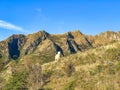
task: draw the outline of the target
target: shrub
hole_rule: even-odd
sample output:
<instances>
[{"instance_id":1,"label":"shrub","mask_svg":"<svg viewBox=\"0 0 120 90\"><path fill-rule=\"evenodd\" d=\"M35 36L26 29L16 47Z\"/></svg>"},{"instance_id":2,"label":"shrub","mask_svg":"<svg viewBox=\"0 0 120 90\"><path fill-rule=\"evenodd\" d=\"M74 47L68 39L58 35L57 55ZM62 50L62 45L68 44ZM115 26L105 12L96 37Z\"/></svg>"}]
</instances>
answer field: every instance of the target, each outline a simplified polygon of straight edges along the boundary
<instances>
[{"instance_id":1,"label":"shrub","mask_svg":"<svg viewBox=\"0 0 120 90\"><path fill-rule=\"evenodd\" d=\"M48 71L49 70L43 70L41 74L41 82L42 86L46 85L49 81L49 79L51 76L53 72L52 70ZM46 89L45 88L45 90L46 90Z\"/></svg>"},{"instance_id":2,"label":"shrub","mask_svg":"<svg viewBox=\"0 0 120 90\"><path fill-rule=\"evenodd\" d=\"M72 82L67 83L64 88L63 90L74 90L75 85L75 81L70 81Z\"/></svg>"},{"instance_id":3,"label":"shrub","mask_svg":"<svg viewBox=\"0 0 120 90\"><path fill-rule=\"evenodd\" d=\"M31 90L36 90L40 88L41 86L41 79L42 75L41 77L41 72L42 68L41 70L41 65L37 64L30 64L27 66L28 72L27 79L26 80L28 84L27 84L29 88L33 89Z\"/></svg>"},{"instance_id":4,"label":"shrub","mask_svg":"<svg viewBox=\"0 0 120 90\"><path fill-rule=\"evenodd\" d=\"M27 73L23 71L22 72L18 72L14 74L13 75L9 80L7 84L4 86L2 90L28 90L26 86L26 84L25 80L27 76Z\"/></svg>"},{"instance_id":5,"label":"shrub","mask_svg":"<svg viewBox=\"0 0 120 90\"><path fill-rule=\"evenodd\" d=\"M116 70L119 71L120 71L120 62L118 62L116 66Z\"/></svg>"},{"instance_id":6,"label":"shrub","mask_svg":"<svg viewBox=\"0 0 120 90\"><path fill-rule=\"evenodd\" d=\"M1 71L3 67L3 63L0 62L0 71Z\"/></svg>"},{"instance_id":7,"label":"shrub","mask_svg":"<svg viewBox=\"0 0 120 90\"><path fill-rule=\"evenodd\" d=\"M66 63L65 62L65 66L63 68L64 71L69 78L75 70L74 65L71 61Z\"/></svg>"}]
</instances>

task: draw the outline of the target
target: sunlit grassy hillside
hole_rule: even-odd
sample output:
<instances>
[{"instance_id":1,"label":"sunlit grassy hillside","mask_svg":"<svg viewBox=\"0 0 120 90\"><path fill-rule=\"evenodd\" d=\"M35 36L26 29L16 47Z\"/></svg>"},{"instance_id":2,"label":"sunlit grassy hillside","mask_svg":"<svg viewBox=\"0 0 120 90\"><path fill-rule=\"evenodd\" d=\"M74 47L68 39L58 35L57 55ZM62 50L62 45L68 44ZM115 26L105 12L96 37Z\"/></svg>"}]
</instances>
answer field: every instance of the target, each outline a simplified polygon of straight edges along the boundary
<instances>
[{"instance_id":1,"label":"sunlit grassy hillside","mask_svg":"<svg viewBox=\"0 0 120 90\"><path fill-rule=\"evenodd\" d=\"M34 57L33 60L27 60L25 61L21 60L17 62L13 61L9 63L6 67L4 67L0 77L1 86L4 88L1 90L38 90L36 89L43 90L120 90L120 41L115 41L117 42L111 42L110 44L96 48L90 49L86 51L82 52L78 52L77 54L73 54L69 56L63 57L57 62L54 61L47 63L41 65L39 61L34 59Z\"/></svg>"}]
</instances>

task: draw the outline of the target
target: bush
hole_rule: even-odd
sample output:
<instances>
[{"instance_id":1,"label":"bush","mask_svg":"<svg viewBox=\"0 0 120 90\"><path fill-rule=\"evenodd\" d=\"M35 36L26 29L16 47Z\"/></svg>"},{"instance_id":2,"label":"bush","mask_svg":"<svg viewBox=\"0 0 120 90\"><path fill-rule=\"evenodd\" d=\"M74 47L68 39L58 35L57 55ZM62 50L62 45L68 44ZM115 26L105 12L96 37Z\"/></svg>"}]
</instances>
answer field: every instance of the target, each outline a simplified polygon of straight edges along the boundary
<instances>
[{"instance_id":1,"label":"bush","mask_svg":"<svg viewBox=\"0 0 120 90\"><path fill-rule=\"evenodd\" d=\"M118 62L116 66L116 70L119 71L120 71L120 62Z\"/></svg>"},{"instance_id":2,"label":"bush","mask_svg":"<svg viewBox=\"0 0 120 90\"><path fill-rule=\"evenodd\" d=\"M3 67L3 63L0 62L0 71L1 71Z\"/></svg>"},{"instance_id":3,"label":"bush","mask_svg":"<svg viewBox=\"0 0 120 90\"><path fill-rule=\"evenodd\" d=\"M2 90L28 90L26 86L26 84L25 80L27 76L27 73L23 71L22 72L18 72L14 74L13 75L9 80L7 84L4 86Z\"/></svg>"},{"instance_id":4,"label":"bush","mask_svg":"<svg viewBox=\"0 0 120 90\"><path fill-rule=\"evenodd\" d=\"M64 64L66 65L63 67L64 72L66 73L69 78L75 70L74 65L72 62L68 62Z\"/></svg>"},{"instance_id":5,"label":"bush","mask_svg":"<svg viewBox=\"0 0 120 90\"><path fill-rule=\"evenodd\" d=\"M42 69L41 68L41 64L40 66L37 62L37 64L29 64L27 67L28 71L27 80L26 80L28 84L28 87L32 89L32 90L36 90L40 88L41 88L41 76L42 78L41 73Z\"/></svg>"},{"instance_id":6,"label":"bush","mask_svg":"<svg viewBox=\"0 0 120 90\"><path fill-rule=\"evenodd\" d=\"M64 88L63 90L74 90L75 84L75 83L76 82L72 81L68 83L67 83Z\"/></svg>"}]
</instances>

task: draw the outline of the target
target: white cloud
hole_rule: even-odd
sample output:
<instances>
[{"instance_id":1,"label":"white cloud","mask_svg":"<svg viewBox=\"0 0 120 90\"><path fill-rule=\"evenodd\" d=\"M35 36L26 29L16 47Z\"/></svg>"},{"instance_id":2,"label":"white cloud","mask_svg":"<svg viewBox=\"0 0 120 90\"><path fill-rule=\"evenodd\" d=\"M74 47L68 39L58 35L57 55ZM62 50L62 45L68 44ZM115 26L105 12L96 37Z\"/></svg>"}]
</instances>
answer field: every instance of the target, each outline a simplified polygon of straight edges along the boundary
<instances>
[{"instance_id":1,"label":"white cloud","mask_svg":"<svg viewBox=\"0 0 120 90\"><path fill-rule=\"evenodd\" d=\"M15 25L11 23L1 20L0 21L0 28L4 28L5 29L17 31L24 32L24 29L21 27Z\"/></svg>"}]
</instances>

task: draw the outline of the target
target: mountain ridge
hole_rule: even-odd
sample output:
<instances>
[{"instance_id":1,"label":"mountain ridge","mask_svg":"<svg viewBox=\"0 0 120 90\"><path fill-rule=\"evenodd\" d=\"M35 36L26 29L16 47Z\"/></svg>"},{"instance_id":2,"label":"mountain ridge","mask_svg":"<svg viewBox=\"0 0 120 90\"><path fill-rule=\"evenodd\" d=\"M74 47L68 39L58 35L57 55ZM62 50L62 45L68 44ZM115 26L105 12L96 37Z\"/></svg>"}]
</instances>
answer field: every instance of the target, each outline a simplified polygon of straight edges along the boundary
<instances>
[{"instance_id":1,"label":"mountain ridge","mask_svg":"<svg viewBox=\"0 0 120 90\"><path fill-rule=\"evenodd\" d=\"M15 34L11 36L5 40L0 42L0 54L2 59L6 59L4 58L7 57L6 60L15 59L17 59L26 55L37 53L39 53L39 55L44 53L49 55L51 55L47 57L52 57L51 60L55 59L54 58L54 55L59 51L61 51L62 54L66 56L71 54L76 53L80 51L83 51L88 49L91 48L100 47L98 46L104 45L112 41L115 41L120 39L120 32L106 31L108 32L101 33L97 35L93 36L89 35L86 35L82 33L78 30L75 30L71 32L67 32L63 34L50 34L43 30L32 34L25 35L21 34ZM52 54L50 53L51 51L52 53Z\"/></svg>"},{"instance_id":2,"label":"mountain ridge","mask_svg":"<svg viewBox=\"0 0 120 90\"><path fill-rule=\"evenodd\" d=\"M5 90L23 90L24 87L25 89L26 90L39 90L37 89L44 90L89 90L93 89L98 90L119 90L120 88L119 84L120 76L119 78L120 72L120 32L110 32L112 31L105 32L95 36L85 35L79 31L68 32L64 34L50 34L44 31L39 31L39 32L32 34L27 35L29 36L21 35L13 35L4 41L0 42L0 89ZM64 56L59 59L61 60L55 61L54 57L59 50L62 54Z\"/></svg>"}]
</instances>

